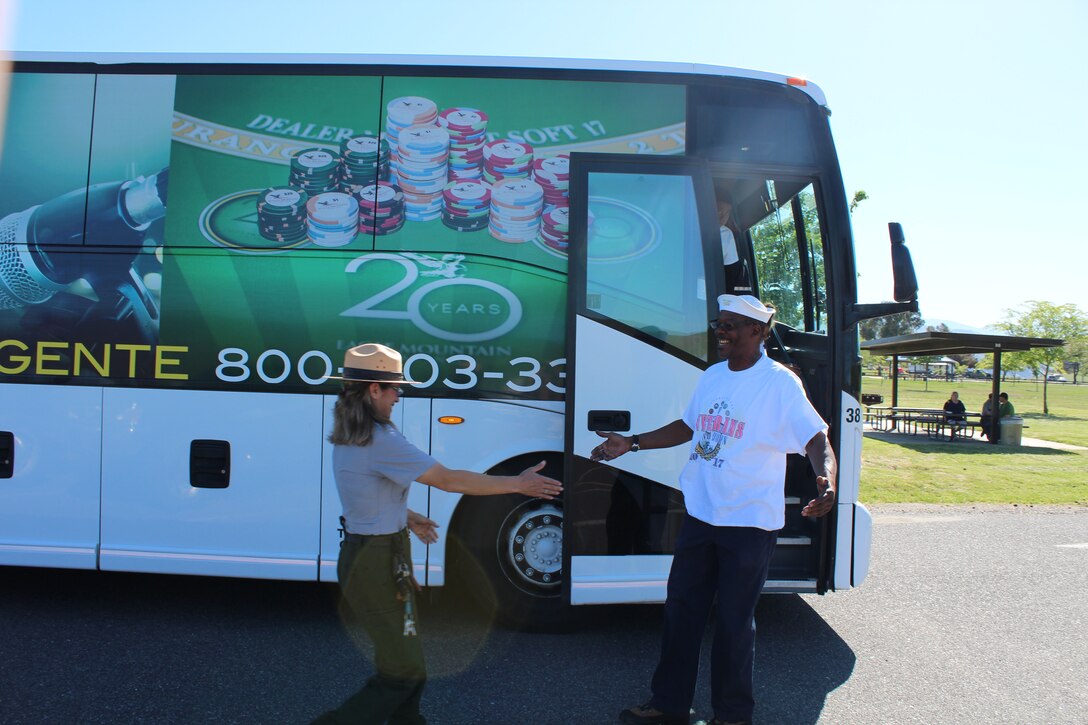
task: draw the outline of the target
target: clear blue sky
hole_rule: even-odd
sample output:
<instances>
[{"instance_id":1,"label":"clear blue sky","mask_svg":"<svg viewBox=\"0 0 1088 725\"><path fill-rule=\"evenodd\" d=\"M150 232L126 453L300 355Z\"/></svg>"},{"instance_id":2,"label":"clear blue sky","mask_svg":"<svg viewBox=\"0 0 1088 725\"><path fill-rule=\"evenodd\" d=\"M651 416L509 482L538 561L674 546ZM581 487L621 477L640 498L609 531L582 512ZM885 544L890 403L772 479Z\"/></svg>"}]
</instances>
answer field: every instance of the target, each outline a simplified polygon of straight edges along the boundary
<instances>
[{"instance_id":1,"label":"clear blue sky","mask_svg":"<svg viewBox=\"0 0 1088 725\"><path fill-rule=\"evenodd\" d=\"M377 2L334 0L189 0L180 4L143 0L0 0L0 48L19 50L230 52L341 52L570 57L696 62L803 75L823 87L833 113L831 120L848 193L864 188L870 197L853 216L862 302L890 299L891 281L886 222L902 221L919 275L923 317L981 326L1000 320L1004 309L1035 299L1074 304L1088 312L1088 238L1078 180L1088 170L1087 1L1039 0L1030 3L915 0L905 3L840 0L659 1L633 0L548 0L542 3L432 0Z\"/></svg>"}]
</instances>

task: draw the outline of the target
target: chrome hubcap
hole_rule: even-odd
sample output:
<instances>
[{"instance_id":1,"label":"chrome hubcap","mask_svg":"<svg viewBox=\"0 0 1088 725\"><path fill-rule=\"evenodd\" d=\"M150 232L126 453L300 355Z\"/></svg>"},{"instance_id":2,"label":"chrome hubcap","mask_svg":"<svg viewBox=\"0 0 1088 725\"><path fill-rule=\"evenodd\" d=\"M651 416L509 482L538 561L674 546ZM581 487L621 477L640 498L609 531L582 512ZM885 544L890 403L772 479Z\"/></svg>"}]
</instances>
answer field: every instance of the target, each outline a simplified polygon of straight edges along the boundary
<instances>
[{"instance_id":1,"label":"chrome hubcap","mask_svg":"<svg viewBox=\"0 0 1088 725\"><path fill-rule=\"evenodd\" d=\"M550 503L535 508L513 511L509 520L513 523L506 530L507 539L505 551L510 573L518 578L521 585L530 584L533 588L550 589L558 587L562 580L562 512Z\"/></svg>"}]
</instances>

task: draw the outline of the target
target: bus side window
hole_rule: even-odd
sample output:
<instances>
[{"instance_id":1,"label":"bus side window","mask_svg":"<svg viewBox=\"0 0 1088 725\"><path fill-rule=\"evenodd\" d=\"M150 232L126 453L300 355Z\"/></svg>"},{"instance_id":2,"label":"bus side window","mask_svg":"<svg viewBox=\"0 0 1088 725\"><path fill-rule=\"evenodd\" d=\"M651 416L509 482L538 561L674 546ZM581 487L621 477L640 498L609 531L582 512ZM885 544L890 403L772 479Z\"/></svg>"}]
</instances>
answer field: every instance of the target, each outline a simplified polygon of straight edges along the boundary
<instances>
[{"instance_id":1,"label":"bus side window","mask_svg":"<svg viewBox=\"0 0 1088 725\"><path fill-rule=\"evenodd\" d=\"M788 199L778 201L773 211L750 229L755 261L759 297L776 308L776 321L798 330L827 333L826 280L822 236L813 188L810 184Z\"/></svg>"}]
</instances>

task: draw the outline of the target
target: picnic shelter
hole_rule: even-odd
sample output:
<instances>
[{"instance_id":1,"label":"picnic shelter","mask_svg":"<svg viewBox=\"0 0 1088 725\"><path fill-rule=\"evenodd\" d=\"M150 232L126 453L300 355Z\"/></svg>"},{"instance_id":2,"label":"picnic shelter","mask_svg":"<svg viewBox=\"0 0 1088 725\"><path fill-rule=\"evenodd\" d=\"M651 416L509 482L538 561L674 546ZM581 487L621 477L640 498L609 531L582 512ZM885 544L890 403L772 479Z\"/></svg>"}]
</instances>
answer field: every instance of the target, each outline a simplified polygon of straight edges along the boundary
<instances>
[{"instance_id":1,"label":"picnic shelter","mask_svg":"<svg viewBox=\"0 0 1088 725\"><path fill-rule=\"evenodd\" d=\"M892 407L898 408L898 393L899 357L948 355L993 353L992 390L994 402L998 401L1001 381L1001 356L1003 352L1013 352L1048 347L1060 347L1065 341L1058 339L985 334L927 331L912 334L876 339L862 342L860 348L874 354L891 357ZM996 443L1001 435L997 407L995 403L991 424L995 433L990 442Z\"/></svg>"}]
</instances>

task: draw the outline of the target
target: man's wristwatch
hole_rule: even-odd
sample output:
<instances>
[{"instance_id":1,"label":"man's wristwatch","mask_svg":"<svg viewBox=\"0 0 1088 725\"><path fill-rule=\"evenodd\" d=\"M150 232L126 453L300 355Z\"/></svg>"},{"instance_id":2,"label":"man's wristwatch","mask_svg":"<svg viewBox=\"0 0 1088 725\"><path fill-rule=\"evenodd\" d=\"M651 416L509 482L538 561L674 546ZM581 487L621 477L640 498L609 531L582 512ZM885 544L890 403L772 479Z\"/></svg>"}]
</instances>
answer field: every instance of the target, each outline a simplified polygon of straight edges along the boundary
<instances>
[{"instance_id":1,"label":"man's wristwatch","mask_svg":"<svg viewBox=\"0 0 1088 725\"><path fill-rule=\"evenodd\" d=\"M639 437L636 433L631 439L630 452L637 452L640 450Z\"/></svg>"}]
</instances>

